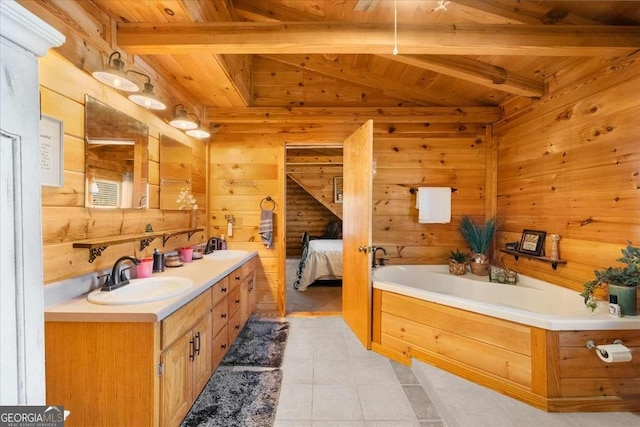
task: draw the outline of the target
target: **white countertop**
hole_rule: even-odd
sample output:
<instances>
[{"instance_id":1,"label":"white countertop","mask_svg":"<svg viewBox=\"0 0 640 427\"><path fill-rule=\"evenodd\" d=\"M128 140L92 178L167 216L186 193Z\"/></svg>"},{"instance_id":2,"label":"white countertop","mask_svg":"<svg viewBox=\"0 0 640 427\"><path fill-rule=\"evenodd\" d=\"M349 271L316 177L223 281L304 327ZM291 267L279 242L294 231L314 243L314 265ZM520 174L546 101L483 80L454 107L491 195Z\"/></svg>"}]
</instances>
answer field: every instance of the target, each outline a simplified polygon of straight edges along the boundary
<instances>
[{"instance_id":1,"label":"white countertop","mask_svg":"<svg viewBox=\"0 0 640 427\"><path fill-rule=\"evenodd\" d=\"M159 301L141 304L125 305L106 305L94 304L88 301L85 295L45 307L45 321L68 322L157 322L167 317L175 311L202 293L253 257L257 256L257 252L251 252L245 256L240 258L214 260L208 259L201 259L186 263L182 267L172 268L167 268L161 273L154 273L152 277L169 276L185 277L193 280L194 285L189 291L171 298Z\"/></svg>"}]
</instances>

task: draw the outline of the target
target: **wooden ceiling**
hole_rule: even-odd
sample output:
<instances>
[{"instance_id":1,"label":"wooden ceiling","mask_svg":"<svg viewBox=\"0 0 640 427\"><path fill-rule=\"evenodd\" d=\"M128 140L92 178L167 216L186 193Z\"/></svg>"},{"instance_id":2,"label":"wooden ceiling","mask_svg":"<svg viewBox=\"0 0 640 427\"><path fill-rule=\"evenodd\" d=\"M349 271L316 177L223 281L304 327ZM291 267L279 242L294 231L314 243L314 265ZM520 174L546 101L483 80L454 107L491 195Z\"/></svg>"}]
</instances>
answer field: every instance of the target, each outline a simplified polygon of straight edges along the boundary
<instances>
[{"instance_id":1,"label":"wooden ceiling","mask_svg":"<svg viewBox=\"0 0 640 427\"><path fill-rule=\"evenodd\" d=\"M117 22L115 44L130 57L137 54L164 78L174 82L206 108L223 109L249 107L415 107L498 106L515 97L539 97L548 92L558 72L579 67L596 70L640 49L640 3L633 1L552 1L450 0L438 10L439 1L417 0L397 0L397 40L399 55L394 55L394 1L390 0L93 0L96 6Z\"/></svg>"}]
</instances>

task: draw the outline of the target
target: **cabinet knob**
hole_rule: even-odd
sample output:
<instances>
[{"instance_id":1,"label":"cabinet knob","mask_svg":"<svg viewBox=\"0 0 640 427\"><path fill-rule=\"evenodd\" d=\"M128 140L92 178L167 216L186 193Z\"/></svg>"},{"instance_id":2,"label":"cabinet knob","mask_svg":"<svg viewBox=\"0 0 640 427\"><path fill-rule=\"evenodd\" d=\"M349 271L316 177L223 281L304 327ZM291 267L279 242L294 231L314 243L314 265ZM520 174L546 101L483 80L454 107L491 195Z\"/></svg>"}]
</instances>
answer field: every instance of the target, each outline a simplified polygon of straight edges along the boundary
<instances>
[{"instance_id":1,"label":"cabinet knob","mask_svg":"<svg viewBox=\"0 0 640 427\"><path fill-rule=\"evenodd\" d=\"M240 302L240 299L236 299L233 301L237 304L241 303Z\"/></svg>"},{"instance_id":2,"label":"cabinet knob","mask_svg":"<svg viewBox=\"0 0 640 427\"><path fill-rule=\"evenodd\" d=\"M234 329L235 328L237 330L239 330L239 325L235 325Z\"/></svg>"},{"instance_id":3,"label":"cabinet knob","mask_svg":"<svg viewBox=\"0 0 640 427\"><path fill-rule=\"evenodd\" d=\"M190 341L190 353L189 357L191 361L193 361L195 357L195 349L194 345L194 341L193 337Z\"/></svg>"},{"instance_id":4,"label":"cabinet knob","mask_svg":"<svg viewBox=\"0 0 640 427\"><path fill-rule=\"evenodd\" d=\"M240 279L240 276L236 276L235 279L237 281L241 280Z\"/></svg>"},{"instance_id":5,"label":"cabinet knob","mask_svg":"<svg viewBox=\"0 0 640 427\"><path fill-rule=\"evenodd\" d=\"M227 314L226 313L222 313L224 314L220 314L222 315L220 316L222 319L226 319L227 318Z\"/></svg>"},{"instance_id":6,"label":"cabinet knob","mask_svg":"<svg viewBox=\"0 0 640 427\"><path fill-rule=\"evenodd\" d=\"M223 350L227 348L227 345L225 344L223 344L219 347Z\"/></svg>"},{"instance_id":7,"label":"cabinet knob","mask_svg":"<svg viewBox=\"0 0 640 427\"><path fill-rule=\"evenodd\" d=\"M224 288L221 288L221 293L225 293L227 292L227 288L226 287L222 287Z\"/></svg>"}]
</instances>

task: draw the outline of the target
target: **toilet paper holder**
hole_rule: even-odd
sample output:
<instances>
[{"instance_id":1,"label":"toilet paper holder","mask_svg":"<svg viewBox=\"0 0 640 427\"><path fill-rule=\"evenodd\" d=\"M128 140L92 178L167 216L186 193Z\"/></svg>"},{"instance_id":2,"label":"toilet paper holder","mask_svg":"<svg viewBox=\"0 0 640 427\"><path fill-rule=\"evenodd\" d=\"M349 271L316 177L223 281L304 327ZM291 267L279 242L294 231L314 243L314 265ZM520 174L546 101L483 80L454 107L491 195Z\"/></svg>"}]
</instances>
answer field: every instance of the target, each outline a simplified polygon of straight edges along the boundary
<instances>
[{"instance_id":1,"label":"toilet paper holder","mask_svg":"<svg viewBox=\"0 0 640 427\"><path fill-rule=\"evenodd\" d=\"M596 350L596 352L602 351L597 347L597 346L593 340L590 340L586 342L586 348ZM623 344L623 341L620 339L615 339L613 342L613 344Z\"/></svg>"},{"instance_id":2,"label":"toilet paper holder","mask_svg":"<svg viewBox=\"0 0 640 427\"><path fill-rule=\"evenodd\" d=\"M617 339L611 344L596 345L593 340L587 341L586 346L587 349L594 349L596 354L599 359L606 363L611 363L632 362L632 350L623 345L623 340Z\"/></svg>"},{"instance_id":3,"label":"toilet paper holder","mask_svg":"<svg viewBox=\"0 0 640 427\"><path fill-rule=\"evenodd\" d=\"M586 348L589 349L596 349L597 351L597 346L593 340L590 340L586 342ZM623 344L623 341L620 339L615 339L612 344Z\"/></svg>"}]
</instances>

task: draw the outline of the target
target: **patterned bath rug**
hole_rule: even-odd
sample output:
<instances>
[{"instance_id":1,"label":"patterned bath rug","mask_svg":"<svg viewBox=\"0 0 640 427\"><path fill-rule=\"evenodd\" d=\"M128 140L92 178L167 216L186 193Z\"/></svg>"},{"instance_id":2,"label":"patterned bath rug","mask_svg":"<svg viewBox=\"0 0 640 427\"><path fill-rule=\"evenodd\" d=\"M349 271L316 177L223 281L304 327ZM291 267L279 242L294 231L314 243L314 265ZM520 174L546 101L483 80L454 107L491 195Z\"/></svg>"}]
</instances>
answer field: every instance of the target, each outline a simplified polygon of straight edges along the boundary
<instances>
[{"instance_id":1,"label":"patterned bath rug","mask_svg":"<svg viewBox=\"0 0 640 427\"><path fill-rule=\"evenodd\" d=\"M225 368L216 370L181 424L182 427L271 427L274 423L282 378L282 371L278 369L256 371L248 370L243 371L232 369Z\"/></svg>"},{"instance_id":2,"label":"patterned bath rug","mask_svg":"<svg viewBox=\"0 0 640 427\"><path fill-rule=\"evenodd\" d=\"M239 366L270 367L275 368L281 366L290 326L288 322L271 321L250 319L238 336L221 363L221 366Z\"/></svg>"}]
</instances>

